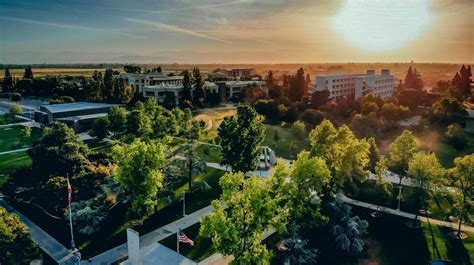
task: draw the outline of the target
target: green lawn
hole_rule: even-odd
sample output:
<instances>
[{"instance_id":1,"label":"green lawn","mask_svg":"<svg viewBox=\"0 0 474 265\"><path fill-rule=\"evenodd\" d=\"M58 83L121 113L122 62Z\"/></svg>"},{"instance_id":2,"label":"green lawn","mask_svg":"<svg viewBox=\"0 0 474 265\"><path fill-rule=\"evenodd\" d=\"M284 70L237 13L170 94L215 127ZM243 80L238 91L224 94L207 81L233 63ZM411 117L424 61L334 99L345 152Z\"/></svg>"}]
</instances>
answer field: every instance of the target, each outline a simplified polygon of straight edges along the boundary
<instances>
[{"instance_id":1,"label":"green lawn","mask_svg":"<svg viewBox=\"0 0 474 265\"><path fill-rule=\"evenodd\" d=\"M90 140L86 140L84 141L89 147L91 151L99 151L109 153L111 152L112 148L115 144L109 141L106 141L98 139L92 139Z\"/></svg>"},{"instance_id":2,"label":"green lawn","mask_svg":"<svg viewBox=\"0 0 474 265\"><path fill-rule=\"evenodd\" d=\"M443 128L430 128L421 133L416 135L419 143L424 150L429 151L433 151L436 155L444 167L452 167L454 164L454 158L468 154L474 153L474 135L468 135L468 139L465 144L465 148L461 150L457 151L445 138Z\"/></svg>"},{"instance_id":3,"label":"green lawn","mask_svg":"<svg viewBox=\"0 0 474 265\"><path fill-rule=\"evenodd\" d=\"M8 118L7 119L7 115L0 115L0 125L4 125L5 124L21 122L21 119L15 118L12 120Z\"/></svg>"},{"instance_id":4,"label":"green lawn","mask_svg":"<svg viewBox=\"0 0 474 265\"><path fill-rule=\"evenodd\" d=\"M20 126L12 126L10 127L0 128L0 152L10 151L12 150L26 148L31 146L32 141L38 138L40 133L39 132L39 128L32 128L32 134L31 138L23 142L22 143L20 135L21 130L26 127Z\"/></svg>"},{"instance_id":5,"label":"green lawn","mask_svg":"<svg viewBox=\"0 0 474 265\"><path fill-rule=\"evenodd\" d=\"M31 165L31 160L26 151L23 151L19 152L0 155L0 187L5 183L8 178L8 176L12 173L17 169L24 166L28 166Z\"/></svg>"},{"instance_id":6,"label":"green lawn","mask_svg":"<svg viewBox=\"0 0 474 265\"><path fill-rule=\"evenodd\" d=\"M188 238L189 238L195 242L193 246L186 244L180 244L180 254L196 262L200 262L216 252L212 245L211 239L202 237L199 234L200 223L199 223L182 230ZM176 235L172 235L159 242L165 246L175 251L177 250L177 246L176 241L177 240Z\"/></svg>"},{"instance_id":7,"label":"green lawn","mask_svg":"<svg viewBox=\"0 0 474 265\"><path fill-rule=\"evenodd\" d=\"M263 145L268 146L274 150L277 156L289 159L294 159L296 154L300 152L305 149L309 149L309 143L307 137L299 138L292 134L289 128L273 125L265 124L266 128L266 133ZM291 150L292 143L296 144L295 145L295 149ZM277 134L278 141L275 141L275 134Z\"/></svg>"},{"instance_id":8,"label":"green lawn","mask_svg":"<svg viewBox=\"0 0 474 265\"><path fill-rule=\"evenodd\" d=\"M126 228L132 227L141 234L147 233L159 227L172 222L182 217L182 202L178 200L168 205L163 203L159 207L158 211L143 221L143 224L139 224L139 221L133 220L128 220L126 215L127 209L123 206L121 206L110 213L108 217L101 226L101 230L97 233L90 236L78 236L78 244L84 257L91 257L126 241ZM205 181L211 186L210 190L200 192L196 192L186 195L186 212L189 213L193 212L209 205L212 200L216 199L220 196L221 190L218 181L225 171L209 168L205 174L195 176L194 181ZM185 179L181 182L176 184L171 187L175 192L176 198L179 198L182 194L188 188ZM61 231L54 231L58 233Z\"/></svg>"},{"instance_id":9,"label":"green lawn","mask_svg":"<svg viewBox=\"0 0 474 265\"><path fill-rule=\"evenodd\" d=\"M219 147L202 144L199 144L194 150L198 156L207 162L212 162L219 163L221 160L221 148Z\"/></svg>"}]
</instances>

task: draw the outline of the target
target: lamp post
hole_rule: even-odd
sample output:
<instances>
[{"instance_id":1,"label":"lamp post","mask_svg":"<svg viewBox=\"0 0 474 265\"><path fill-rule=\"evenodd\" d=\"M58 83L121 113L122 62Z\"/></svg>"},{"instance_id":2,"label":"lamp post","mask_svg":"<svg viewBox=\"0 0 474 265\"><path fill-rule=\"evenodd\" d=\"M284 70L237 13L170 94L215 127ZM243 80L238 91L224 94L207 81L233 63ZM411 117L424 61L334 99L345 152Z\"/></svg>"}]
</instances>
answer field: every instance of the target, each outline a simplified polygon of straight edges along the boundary
<instances>
[{"instance_id":1,"label":"lamp post","mask_svg":"<svg viewBox=\"0 0 474 265\"><path fill-rule=\"evenodd\" d=\"M184 190L182 199L183 201L183 216L186 216L186 210L185 199L185 195L187 191L185 191Z\"/></svg>"}]
</instances>

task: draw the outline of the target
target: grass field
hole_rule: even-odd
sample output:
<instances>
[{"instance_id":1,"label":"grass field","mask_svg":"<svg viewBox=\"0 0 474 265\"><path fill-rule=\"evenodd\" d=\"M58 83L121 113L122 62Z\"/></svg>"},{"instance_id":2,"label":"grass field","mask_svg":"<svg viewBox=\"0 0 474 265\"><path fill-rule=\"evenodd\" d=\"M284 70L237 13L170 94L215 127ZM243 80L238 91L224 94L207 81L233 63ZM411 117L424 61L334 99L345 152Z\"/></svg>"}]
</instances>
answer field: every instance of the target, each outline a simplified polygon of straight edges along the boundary
<instances>
[{"instance_id":1,"label":"grass field","mask_svg":"<svg viewBox=\"0 0 474 265\"><path fill-rule=\"evenodd\" d=\"M31 146L32 141L39 137L39 128L32 128L32 133L31 138L26 140L22 142L20 136L21 130L26 127L20 126L12 126L10 127L0 128L0 152L10 151L12 150L25 148Z\"/></svg>"},{"instance_id":2,"label":"grass field","mask_svg":"<svg viewBox=\"0 0 474 265\"><path fill-rule=\"evenodd\" d=\"M17 169L22 167L31 165L31 160L26 151L22 151L20 152L5 154L0 155L0 187L8 180L8 176L12 173Z\"/></svg>"},{"instance_id":3,"label":"grass field","mask_svg":"<svg viewBox=\"0 0 474 265\"><path fill-rule=\"evenodd\" d=\"M281 157L289 159L295 159L296 154L300 152L305 149L308 150L309 148L309 143L307 137L299 138L292 134L289 128L280 126L272 125L265 124L266 128L266 133L263 145L268 146L275 151L277 157ZM279 138L276 142L274 138ZM292 145L295 147L292 150ZM277 134L277 137L274 135Z\"/></svg>"}]
</instances>

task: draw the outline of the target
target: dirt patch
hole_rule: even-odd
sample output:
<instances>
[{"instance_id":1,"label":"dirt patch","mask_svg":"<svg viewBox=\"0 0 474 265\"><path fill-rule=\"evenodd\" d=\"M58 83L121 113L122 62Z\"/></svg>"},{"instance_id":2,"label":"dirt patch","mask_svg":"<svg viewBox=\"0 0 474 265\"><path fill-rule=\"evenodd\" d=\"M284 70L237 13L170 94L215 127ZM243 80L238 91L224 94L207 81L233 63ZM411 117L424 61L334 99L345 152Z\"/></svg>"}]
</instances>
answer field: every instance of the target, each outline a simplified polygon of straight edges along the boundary
<instances>
[{"instance_id":1,"label":"dirt patch","mask_svg":"<svg viewBox=\"0 0 474 265\"><path fill-rule=\"evenodd\" d=\"M361 261L360 265L378 265L382 264L381 259L381 249L379 244L376 240L370 239L365 239L364 242L366 246L367 252L367 258Z\"/></svg>"}]
</instances>

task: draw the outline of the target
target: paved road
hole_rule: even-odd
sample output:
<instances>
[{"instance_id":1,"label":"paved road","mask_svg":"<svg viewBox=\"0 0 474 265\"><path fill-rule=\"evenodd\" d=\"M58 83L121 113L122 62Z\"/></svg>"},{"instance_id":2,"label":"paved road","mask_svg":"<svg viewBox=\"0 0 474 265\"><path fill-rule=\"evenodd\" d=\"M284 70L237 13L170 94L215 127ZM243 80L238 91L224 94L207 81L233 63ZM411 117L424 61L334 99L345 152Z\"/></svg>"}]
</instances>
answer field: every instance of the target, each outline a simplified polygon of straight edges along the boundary
<instances>
[{"instance_id":1,"label":"paved road","mask_svg":"<svg viewBox=\"0 0 474 265\"><path fill-rule=\"evenodd\" d=\"M6 208L10 212L17 214L25 225L29 227L31 239L37 245L52 258L59 264L70 265L74 264L74 257L69 251L69 250L41 228L35 224L29 219L25 216L8 205L4 200L0 198L0 205Z\"/></svg>"},{"instance_id":2,"label":"paved road","mask_svg":"<svg viewBox=\"0 0 474 265\"><path fill-rule=\"evenodd\" d=\"M24 148L20 149L17 149L8 151L0 152L0 155L9 154L19 152L25 151L29 149L30 148Z\"/></svg>"},{"instance_id":3,"label":"paved road","mask_svg":"<svg viewBox=\"0 0 474 265\"><path fill-rule=\"evenodd\" d=\"M178 220L167 225L161 227L140 237L140 248L142 249L154 244L159 241L166 238L171 235L176 234L178 229L178 223L181 230L197 223L198 223L201 217L210 214L212 210L211 206L209 205ZM110 264L114 262L123 258L127 257L127 242L121 245L100 254L90 259L90 263L99 265L103 265Z\"/></svg>"}]
</instances>

